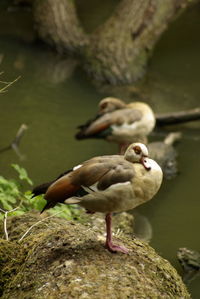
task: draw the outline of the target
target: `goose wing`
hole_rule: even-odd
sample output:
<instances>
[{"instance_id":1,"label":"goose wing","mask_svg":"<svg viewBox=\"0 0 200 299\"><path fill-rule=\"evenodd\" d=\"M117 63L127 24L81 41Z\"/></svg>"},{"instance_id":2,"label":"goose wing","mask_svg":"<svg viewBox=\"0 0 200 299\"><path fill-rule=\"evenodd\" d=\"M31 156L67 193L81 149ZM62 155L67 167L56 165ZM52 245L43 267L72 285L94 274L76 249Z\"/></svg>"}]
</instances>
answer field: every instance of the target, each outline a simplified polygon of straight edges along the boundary
<instances>
[{"instance_id":1,"label":"goose wing","mask_svg":"<svg viewBox=\"0 0 200 299\"><path fill-rule=\"evenodd\" d=\"M89 160L85 162L81 165L73 169L75 169L63 176L52 184L48 189L45 195L45 199L47 200L47 204L43 210L55 206L58 202L63 202L70 197L77 196L81 197L83 195L84 187L91 188L95 185L98 190L102 191L114 184L121 183L129 181L133 178L135 173L133 165L129 162L125 160L122 156L115 155L113 156L107 156L97 157Z\"/></svg>"},{"instance_id":2,"label":"goose wing","mask_svg":"<svg viewBox=\"0 0 200 299\"><path fill-rule=\"evenodd\" d=\"M82 139L92 137L106 137L106 136L111 134L112 130L112 125L117 125L119 126L124 124L125 123L131 124L135 122L140 120L142 117L142 113L140 110L128 108L123 108L125 109L121 109L108 113L106 113L96 118L92 121L88 122L85 126L81 126L79 131L76 136L77 139Z\"/></svg>"}]
</instances>

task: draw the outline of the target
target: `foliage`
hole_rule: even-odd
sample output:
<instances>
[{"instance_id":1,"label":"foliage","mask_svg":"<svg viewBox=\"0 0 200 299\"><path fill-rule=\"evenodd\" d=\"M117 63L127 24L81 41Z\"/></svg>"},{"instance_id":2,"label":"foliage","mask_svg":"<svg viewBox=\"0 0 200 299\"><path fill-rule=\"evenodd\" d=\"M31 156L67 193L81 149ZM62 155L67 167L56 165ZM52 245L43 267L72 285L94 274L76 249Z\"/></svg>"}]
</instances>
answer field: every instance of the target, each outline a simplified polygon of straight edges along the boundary
<instances>
[{"instance_id":1,"label":"foliage","mask_svg":"<svg viewBox=\"0 0 200 299\"><path fill-rule=\"evenodd\" d=\"M32 181L29 177L25 169L16 164L12 164L12 167L18 172L19 180L10 179L9 180L0 175L0 208L5 211L9 211L17 207L19 208L8 215L20 215L28 211L32 210L36 210L41 211L43 208L46 202L42 194L34 197L30 190L26 191L22 191L23 188L22 181L25 181L30 186L34 185ZM62 217L68 220L74 219L75 218L79 218L80 211L75 207L68 206L64 205L59 205L54 208L49 210L50 214L59 212L58 216ZM0 219L4 218L4 213L0 213Z\"/></svg>"},{"instance_id":2,"label":"foliage","mask_svg":"<svg viewBox=\"0 0 200 299\"><path fill-rule=\"evenodd\" d=\"M75 219L80 220L78 221L82 222L82 219L83 220L80 215L80 207L79 207L75 205L71 206L67 205L64 205L60 204L49 210L49 213L52 214L57 213L59 212L58 216L64 218L68 220Z\"/></svg>"},{"instance_id":3,"label":"foliage","mask_svg":"<svg viewBox=\"0 0 200 299\"><path fill-rule=\"evenodd\" d=\"M12 167L18 172L20 180L25 180L28 184L33 185L33 184L32 180L28 177L27 171L23 168L22 169L19 165L15 164L12 164Z\"/></svg>"}]
</instances>

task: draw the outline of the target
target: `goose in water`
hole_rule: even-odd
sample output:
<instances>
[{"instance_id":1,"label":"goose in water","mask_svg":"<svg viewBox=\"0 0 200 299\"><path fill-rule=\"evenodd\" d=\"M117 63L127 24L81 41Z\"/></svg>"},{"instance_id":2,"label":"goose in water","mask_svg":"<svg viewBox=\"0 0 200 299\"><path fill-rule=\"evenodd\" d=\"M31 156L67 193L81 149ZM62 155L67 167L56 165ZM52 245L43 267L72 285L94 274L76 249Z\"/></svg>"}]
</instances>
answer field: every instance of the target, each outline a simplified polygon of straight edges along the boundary
<instances>
[{"instance_id":1,"label":"goose in water","mask_svg":"<svg viewBox=\"0 0 200 299\"><path fill-rule=\"evenodd\" d=\"M109 141L115 142L119 144L120 148L120 152L123 152L124 148L127 148L127 145L133 142L139 141L147 144L147 136L154 128L156 122L154 113L148 104L141 102L134 102L127 104L121 100L116 98L111 97L107 97L100 101L99 106L99 112L95 118L78 127L79 131L76 135L76 139L97 138L103 138Z\"/></svg>"}]
</instances>

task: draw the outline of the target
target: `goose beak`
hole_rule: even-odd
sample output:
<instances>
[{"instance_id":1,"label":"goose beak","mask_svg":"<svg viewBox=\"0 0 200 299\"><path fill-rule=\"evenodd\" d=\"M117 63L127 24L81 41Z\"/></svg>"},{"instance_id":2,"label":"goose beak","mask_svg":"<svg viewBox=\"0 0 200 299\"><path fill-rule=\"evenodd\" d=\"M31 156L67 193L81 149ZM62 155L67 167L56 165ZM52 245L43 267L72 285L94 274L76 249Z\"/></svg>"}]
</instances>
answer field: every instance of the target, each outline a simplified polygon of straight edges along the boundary
<instances>
[{"instance_id":1,"label":"goose beak","mask_svg":"<svg viewBox=\"0 0 200 299\"><path fill-rule=\"evenodd\" d=\"M145 167L145 169L149 171L150 169L151 171L151 167L148 163L146 159L146 156L144 156L140 159L140 163Z\"/></svg>"}]
</instances>

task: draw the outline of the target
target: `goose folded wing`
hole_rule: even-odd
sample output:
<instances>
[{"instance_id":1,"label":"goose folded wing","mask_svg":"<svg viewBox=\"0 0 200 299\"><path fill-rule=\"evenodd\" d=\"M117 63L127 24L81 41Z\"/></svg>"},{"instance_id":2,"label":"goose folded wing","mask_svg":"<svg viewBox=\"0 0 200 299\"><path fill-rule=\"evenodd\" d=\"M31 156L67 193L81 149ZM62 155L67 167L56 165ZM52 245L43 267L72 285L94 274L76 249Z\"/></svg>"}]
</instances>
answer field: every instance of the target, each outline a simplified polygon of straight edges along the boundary
<instances>
[{"instance_id":1,"label":"goose folded wing","mask_svg":"<svg viewBox=\"0 0 200 299\"><path fill-rule=\"evenodd\" d=\"M79 139L83 138L85 134L84 133L87 128L100 117L102 116L99 114L97 114L94 118L90 119L83 124L78 126L77 129L79 129L79 133L78 131L75 136L78 140Z\"/></svg>"},{"instance_id":2,"label":"goose folded wing","mask_svg":"<svg viewBox=\"0 0 200 299\"><path fill-rule=\"evenodd\" d=\"M67 203L72 203L69 201L65 201L75 196L82 197L81 193L84 191L84 187L92 188L94 185L97 186L98 190L104 190L112 185L129 181L133 178L135 172L132 164L124 159L122 156L115 155L113 156L107 156L97 157L89 160L85 162L74 170L71 171L64 175L53 183L48 189L45 195L47 202L43 210L53 207L58 203L66 202Z\"/></svg>"},{"instance_id":3,"label":"goose folded wing","mask_svg":"<svg viewBox=\"0 0 200 299\"><path fill-rule=\"evenodd\" d=\"M106 130L112 126L113 125L117 125L119 126L125 123L130 124L134 123L136 121L140 120L142 117L142 112L138 110L134 109L126 108L125 109L121 109L110 113L107 113L99 117L88 125L88 126L84 128L84 132L81 133L85 136L93 136L102 132Z\"/></svg>"},{"instance_id":4,"label":"goose folded wing","mask_svg":"<svg viewBox=\"0 0 200 299\"><path fill-rule=\"evenodd\" d=\"M112 157L112 158L108 156L92 159L88 161L80 168L74 173L74 177L72 180L73 184L85 187L91 187L95 184L98 190L104 190L114 184L126 182L130 181L133 177L135 172L132 164L121 157L116 155Z\"/></svg>"}]
</instances>

